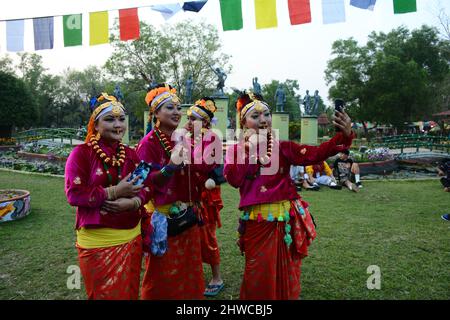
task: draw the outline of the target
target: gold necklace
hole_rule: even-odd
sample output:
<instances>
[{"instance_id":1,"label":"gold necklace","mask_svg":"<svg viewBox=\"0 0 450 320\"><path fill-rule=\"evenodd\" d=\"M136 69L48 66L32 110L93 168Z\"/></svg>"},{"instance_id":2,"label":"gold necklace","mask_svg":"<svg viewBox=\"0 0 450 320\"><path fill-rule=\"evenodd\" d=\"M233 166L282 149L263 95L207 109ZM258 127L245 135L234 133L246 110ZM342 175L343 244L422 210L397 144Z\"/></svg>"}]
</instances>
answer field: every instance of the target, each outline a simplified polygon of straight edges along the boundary
<instances>
[{"instance_id":1,"label":"gold necklace","mask_svg":"<svg viewBox=\"0 0 450 320\"><path fill-rule=\"evenodd\" d=\"M93 147L92 148L96 151L97 156L98 155L105 165L115 167L119 167L124 164L125 160L125 148L123 144L119 142L118 152L117 154L112 156L112 159L106 155L106 154L102 149L98 143L98 139L94 136L93 137L92 136L88 145Z\"/></svg>"}]
</instances>

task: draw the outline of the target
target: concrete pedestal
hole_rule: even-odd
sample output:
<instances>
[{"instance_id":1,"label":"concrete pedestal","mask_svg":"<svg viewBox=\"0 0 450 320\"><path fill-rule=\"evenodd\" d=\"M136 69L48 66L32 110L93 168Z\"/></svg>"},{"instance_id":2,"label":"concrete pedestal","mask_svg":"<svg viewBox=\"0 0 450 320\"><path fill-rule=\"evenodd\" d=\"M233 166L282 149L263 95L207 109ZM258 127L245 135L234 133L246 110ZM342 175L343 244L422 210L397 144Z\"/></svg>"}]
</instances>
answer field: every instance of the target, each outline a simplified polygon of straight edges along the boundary
<instances>
[{"instance_id":1,"label":"concrete pedestal","mask_svg":"<svg viewBox=\"0 0 450 320\"><path fill-rule=\"evenodd\" d=\"M214 115L218 120L217 124L212 126L212 128L217 130L221 132L222 136L222 140L226 140L226 134L228 119L228 108L229 98L225 96L219 97L212 96L213 100L214 99L217 109Z\"/></svg>"},{"instance_id":2,"label":"concrete pedestal","mask_svg":"<svg viewBox=\"0 0 450 320\"><path fill-rule=\"evenodd\" d=\"M314 145L318 145L317 136L318 138L318 125L317 116L306 116L306 115L301 118L301 143L303 144Z\"/></svg>"},{"instance_id":3,"label":"concrete pedestal","mask_svg":"<svg viewBox=\"0 0 450 320\"><path fill-rule=\"evenodd\" d=\"M278 130L278 139L281 140L289 140L289 113L285 112L274 112L272 115L272 128Z\"/></svg>"}]
</instances>

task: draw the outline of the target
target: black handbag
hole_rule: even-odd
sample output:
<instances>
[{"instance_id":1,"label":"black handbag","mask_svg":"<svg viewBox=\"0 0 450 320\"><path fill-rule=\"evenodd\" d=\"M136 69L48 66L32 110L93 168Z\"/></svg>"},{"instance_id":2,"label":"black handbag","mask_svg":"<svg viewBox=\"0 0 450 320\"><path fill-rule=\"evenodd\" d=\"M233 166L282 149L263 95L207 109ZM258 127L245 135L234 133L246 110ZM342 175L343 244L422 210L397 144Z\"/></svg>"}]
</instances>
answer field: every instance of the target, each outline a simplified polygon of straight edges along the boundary
<instances>
[{"instance_id":1,"label":"black handbag","mask_svg":"<svg viewBox=\"0 0 450 320\"><path fill-rule=\"evenodd\" d=\"M167 236L172 237L178 235L192 227L197 224L198 224L199 220L193 206L189 205L184 209L177 213L170 213L167 218L168 225L167 230ZM190 168L188 165L189 200L192 205L191 196L191 179Z\"/></svg>"},{"instance_id":2,"label":"black handbag","mask_svg":"<svg viewBox=\"0 0 450 320\"><path fill-rule=\"evenodd\" d=\"M193 206L188 206L185 210L177 214L170 214L167 218L168 226L167 233L169 237L175 236L180 234L193 226L198 223L198 219Z\"/></svg>"}]
</instances>

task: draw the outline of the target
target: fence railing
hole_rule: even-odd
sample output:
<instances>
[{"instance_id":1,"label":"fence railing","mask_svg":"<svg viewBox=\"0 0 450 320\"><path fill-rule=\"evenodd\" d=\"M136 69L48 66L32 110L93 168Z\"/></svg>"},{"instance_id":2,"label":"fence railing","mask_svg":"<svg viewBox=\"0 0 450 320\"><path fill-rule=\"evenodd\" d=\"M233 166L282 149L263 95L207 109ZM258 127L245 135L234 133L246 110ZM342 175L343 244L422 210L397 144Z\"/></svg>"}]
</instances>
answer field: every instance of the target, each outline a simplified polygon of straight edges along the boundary
<instances>
[{"instance_id":1,"label":"fence railing","mask_svg":"<svg viewBox=\"0 0 450 320\"><path fill-rule=\"evenodd\" d=\"M404 149L409 148L415 148L417 153L422 148L429 149L430 151L437 150L444 151L449 153L450 149L450 139L445 136L436 136L416 134L404 134L406 135L391 136L387 136L377 139L377 142L373 143L373 147L387 147L391 149L400 149L400 153L404 153Z\"/></svg>"},{"instance_id":2,"label":"fence railing","mask_svg":"<svg viewBox=\"0 0 450 320\"><path fill-rule=\"evenodd\" d=\"M13 137L18 143L29 142L46 139L50 139L51 141L55 141L60 140L63 144L65 139L69 141L72 145L74 139L83 140L86 133L78 129L72 128L36 128L16 133Z\"/></svg>"}]
</instances>

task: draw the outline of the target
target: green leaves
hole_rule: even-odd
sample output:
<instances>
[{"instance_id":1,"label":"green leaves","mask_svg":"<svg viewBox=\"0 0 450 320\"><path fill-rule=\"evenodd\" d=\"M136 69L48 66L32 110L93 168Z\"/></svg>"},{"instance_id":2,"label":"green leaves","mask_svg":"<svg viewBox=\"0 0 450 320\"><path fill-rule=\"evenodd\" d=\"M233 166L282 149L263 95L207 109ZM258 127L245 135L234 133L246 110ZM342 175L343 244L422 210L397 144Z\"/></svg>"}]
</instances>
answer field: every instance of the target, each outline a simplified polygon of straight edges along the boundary
<instances>
[{"instance_id":1,"label":"green leaves","mask_svg":"<svg viewBox=\"0 0 450 320\"><path fill-rule=\"evenodd\" d=\"M448 81L449 74L449 56L446 49L449 45L448 41L439 39L437 31L433 28L424 26L411 32L405 27L399 27L386 34L373 32L365 46L360 46L354 39L339 40L334 43L332 49L333 58L329 61L325 75L326 82L331 85L329 92L331 98L342 97L347 101L349 106L348 111L355 120L380 122L402 128L405 122L422 120L441 108L442 104L436 103L438 98L435 88L439 88Z\"/></svg>"},{"instance_id":2,"label":"green leaves","mask_svg":"<svg viewBox=\"0 0 450 320\"><path fill-rule=\"evenodd\" d=\"M228 74L231 68L226 66L230 57L220 52L221 46L217 30L214 26L204 23L195 23L189 20L174 24L168 24L159 29L157 29L151 25L141 22L141 36L138 40L123 42L119 40L117 34L112 35L110 41L115 50L106 63L106 67L110 73L116 75L126 82L139 83L142 91L151 81L160 82L169 82L177 88L180 98L184 99L185 81L191 73L194 83L193 98L195 99L214 90L217 78L212 69L220 66Z\"/></svg>"}]
</instances>

